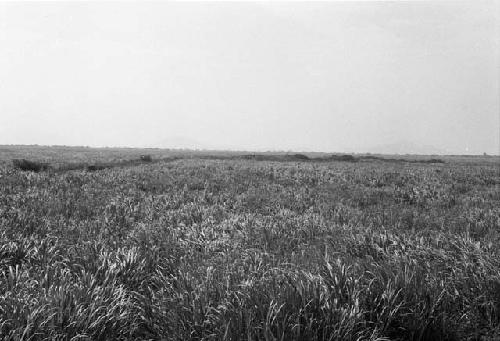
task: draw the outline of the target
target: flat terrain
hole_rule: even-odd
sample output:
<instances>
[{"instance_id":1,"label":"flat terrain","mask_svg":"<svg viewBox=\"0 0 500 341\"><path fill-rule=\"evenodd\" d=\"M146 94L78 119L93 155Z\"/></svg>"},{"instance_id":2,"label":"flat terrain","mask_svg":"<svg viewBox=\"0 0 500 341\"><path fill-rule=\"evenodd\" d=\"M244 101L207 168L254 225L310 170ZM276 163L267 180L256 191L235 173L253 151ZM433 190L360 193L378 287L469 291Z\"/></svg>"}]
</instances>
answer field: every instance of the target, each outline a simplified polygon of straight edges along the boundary
<instances>
[{"instance_id":1,"label":"flat terrain","mask_svg":"<svg viewBox=\"0 0 500 341\"><path fill-rule=\"evenodd\" d=\"M314 160L241 158L235 153L209 153L154 150L0 146L0 340L497 340L500 336L500 180L498 157L437 157L445 162L425 162L435 157L382 157L347 160L332 159ZM37 173L13 168L11 160L17 158L47 162L51 168ZM154 162L138 162L140 154L150 154ZM103 169L88 168L98 163Z\"/></svg>"}]
</instances>

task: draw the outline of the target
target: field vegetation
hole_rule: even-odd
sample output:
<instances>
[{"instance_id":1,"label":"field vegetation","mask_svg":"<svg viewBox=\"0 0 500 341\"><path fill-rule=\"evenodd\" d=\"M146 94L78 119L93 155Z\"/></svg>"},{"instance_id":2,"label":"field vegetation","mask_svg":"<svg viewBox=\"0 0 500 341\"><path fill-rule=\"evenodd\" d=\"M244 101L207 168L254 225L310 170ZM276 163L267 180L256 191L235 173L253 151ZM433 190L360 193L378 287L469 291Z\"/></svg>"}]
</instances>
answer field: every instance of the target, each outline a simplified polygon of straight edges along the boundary
<instances>
[{"instance_id":1,"label":"field vegetation","mask_svg":"<svg viewBox=\"0 0 500 341\"><path fill-rule=\"evenodd\" d=\"M113 150L1 147L0 152L0 340L372 340L498 340L500 336L500 181L498 158L443 157L433 161L420 157L333 157L315 161L313 156L269 158L216 154L208 155L156 150ZM50 166L35 172L18 168L12 159L24 159ZM107 165L90 171L88 166Z\"/></svg>"}]
</instances>

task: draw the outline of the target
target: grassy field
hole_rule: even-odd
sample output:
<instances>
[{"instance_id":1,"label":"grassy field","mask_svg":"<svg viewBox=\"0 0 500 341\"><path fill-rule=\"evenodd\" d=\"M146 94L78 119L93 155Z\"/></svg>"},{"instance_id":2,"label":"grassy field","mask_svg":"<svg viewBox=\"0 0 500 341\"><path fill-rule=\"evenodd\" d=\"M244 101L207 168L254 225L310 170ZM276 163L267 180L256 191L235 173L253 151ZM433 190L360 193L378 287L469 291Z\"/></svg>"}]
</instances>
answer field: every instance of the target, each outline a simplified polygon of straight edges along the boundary
<instances>
[{"instance_id":1,"label":"grassy field","mask_svg":"<svg viewBox=\"0 0 500 341\"><path fill-rule=\"evenodd\" d=\"M0 339L5 340L450 340L499 340L500 334L500 179L498 157L442 157L444 163L426 163L424 157L404 157L407 161L374 159L315 161L247 160L220 153L210 158L202 153L154 150L18 147L0 147ZM12 166L13 157L43 161L57 166L37 173L20 171ZM141 153L153 155L154 163L126 162L137 159ZM98 163L107 164L105 169L90 172L86 165Z\"/></svg>"}]
</instances>

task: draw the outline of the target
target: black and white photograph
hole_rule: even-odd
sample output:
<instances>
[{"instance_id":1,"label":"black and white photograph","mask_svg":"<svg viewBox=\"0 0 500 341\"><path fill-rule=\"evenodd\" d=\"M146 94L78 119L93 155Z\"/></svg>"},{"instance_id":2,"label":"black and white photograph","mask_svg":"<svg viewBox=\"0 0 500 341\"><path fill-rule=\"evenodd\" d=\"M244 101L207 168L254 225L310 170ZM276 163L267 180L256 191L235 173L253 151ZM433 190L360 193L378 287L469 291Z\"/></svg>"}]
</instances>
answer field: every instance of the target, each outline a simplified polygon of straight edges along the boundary
<instances>
[{"instance_id":1,"label":"black and white photograph","mask_svg":"<svg viewBox=\"0 0 500 341\"><path fill-rule=\"evenodd\" d=\"M500 0L300 1L0 1L0 341L8 341L452 341L500 341Z\"/></svg>"}]
</instances>

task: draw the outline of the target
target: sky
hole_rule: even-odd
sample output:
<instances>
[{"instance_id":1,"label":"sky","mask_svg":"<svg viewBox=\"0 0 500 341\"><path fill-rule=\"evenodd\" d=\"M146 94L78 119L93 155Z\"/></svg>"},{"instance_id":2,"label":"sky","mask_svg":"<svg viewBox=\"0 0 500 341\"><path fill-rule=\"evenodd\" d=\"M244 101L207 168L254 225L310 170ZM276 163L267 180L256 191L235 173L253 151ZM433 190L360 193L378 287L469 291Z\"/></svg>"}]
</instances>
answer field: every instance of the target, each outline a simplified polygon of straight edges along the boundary
<instances>
[{"instance_id":1,"label":"sky","mask_svg":"<svg viewBox=\"0 0 500 341\"><path fill-rule=\"evenodd\" d=\"M497 1L443 1L349 2L70 2L0 3L0 144L21 144L193 148L247 150L284 150L338 152L390 152L466 154L500 154L500 99L499 36L500 7Z\"/></svg>"}]
</instances>

